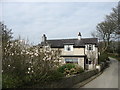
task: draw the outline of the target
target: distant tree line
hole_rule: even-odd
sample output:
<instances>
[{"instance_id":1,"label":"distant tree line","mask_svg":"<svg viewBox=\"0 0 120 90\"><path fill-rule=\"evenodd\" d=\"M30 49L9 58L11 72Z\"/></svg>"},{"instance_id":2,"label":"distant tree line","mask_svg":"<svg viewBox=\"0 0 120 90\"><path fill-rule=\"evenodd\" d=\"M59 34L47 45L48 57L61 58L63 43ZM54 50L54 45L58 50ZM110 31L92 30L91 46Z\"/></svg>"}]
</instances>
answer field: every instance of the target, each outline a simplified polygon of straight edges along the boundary
<instances>
[{"instance_id":1,"label":"distant tree line","mask_svg":"<svg viewBox=\"0 0 120 90\"><path fill-rule=\"evenodd\" d=\"M101 21L103 22L97 24L96 29L96 31L91 33L92 36L95 37L99 38L99 51L102 53L107 52L114 53L118 53L120 56L120 38L119 40L120 36L120 3L117 4L119 5L112 9L112 12L108 15L106 15L104 21Z\"/></svg>"}]
</instances>

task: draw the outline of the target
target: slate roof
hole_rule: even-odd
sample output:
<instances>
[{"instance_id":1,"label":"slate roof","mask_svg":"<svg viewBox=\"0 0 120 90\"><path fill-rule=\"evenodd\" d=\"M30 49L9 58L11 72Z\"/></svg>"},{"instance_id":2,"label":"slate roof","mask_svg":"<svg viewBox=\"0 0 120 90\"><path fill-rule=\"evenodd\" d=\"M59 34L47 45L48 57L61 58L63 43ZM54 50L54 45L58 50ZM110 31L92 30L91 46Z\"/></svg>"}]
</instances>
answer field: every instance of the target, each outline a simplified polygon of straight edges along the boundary
<instances>
[{"instance_id":1,"label":"slate roof","mask_svg":"<svg viewBox=\"0 0 120 90\"><path fill-rule=\"evenodd\" d=\"M81 40L75 39L60 39L50 40L46 40L46 42L41 42L41 46L46 45L44 44L48 44L53 48L63 48L65 44L69 44L70 45L71 44L75 47L84 47L86 43L87 44L96 44L94 45L98 46L98 39L96 38L82 38Z\"/></svg>"}]
</instances>

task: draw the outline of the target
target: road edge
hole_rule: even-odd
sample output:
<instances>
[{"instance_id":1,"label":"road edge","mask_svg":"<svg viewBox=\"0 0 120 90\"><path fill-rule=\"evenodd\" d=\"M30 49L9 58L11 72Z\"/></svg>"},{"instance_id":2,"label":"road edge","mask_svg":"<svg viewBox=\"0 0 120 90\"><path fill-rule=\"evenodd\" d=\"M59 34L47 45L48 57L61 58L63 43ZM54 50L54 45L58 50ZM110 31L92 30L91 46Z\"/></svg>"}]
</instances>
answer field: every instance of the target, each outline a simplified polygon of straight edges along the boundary
<instances>
[{"instance_id":1,"label":"road edge","mask_svg":"<svg viewBox=\"0 0 120 90\"><path fill-rule=\"evenodd\" d=\"M80 88L91 81L96 78L104 72L102 71L97 74L93 76L88 79L81 82L73 86L72 88Z\"/></svg>"}]
</instances>

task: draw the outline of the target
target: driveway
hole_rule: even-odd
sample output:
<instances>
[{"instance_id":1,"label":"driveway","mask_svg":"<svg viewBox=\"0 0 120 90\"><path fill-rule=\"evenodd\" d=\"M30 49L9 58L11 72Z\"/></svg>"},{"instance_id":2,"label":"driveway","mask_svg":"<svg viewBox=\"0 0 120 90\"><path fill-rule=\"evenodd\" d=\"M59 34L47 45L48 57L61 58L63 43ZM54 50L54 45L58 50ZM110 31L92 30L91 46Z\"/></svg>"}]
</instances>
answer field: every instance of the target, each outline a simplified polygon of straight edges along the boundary
<instances>
[{"instance_id":1,"label":"driveway","mask_svg":"<svg viewBox=\"0 0 120 90\"><path fill-rule=\"evenodd\" d=\"M112 58L110 58L111 62L110 67L104 70L104 71L100 76L88 83L81 88L118 88L118 61Z\"/></svg>"}]
</instances>

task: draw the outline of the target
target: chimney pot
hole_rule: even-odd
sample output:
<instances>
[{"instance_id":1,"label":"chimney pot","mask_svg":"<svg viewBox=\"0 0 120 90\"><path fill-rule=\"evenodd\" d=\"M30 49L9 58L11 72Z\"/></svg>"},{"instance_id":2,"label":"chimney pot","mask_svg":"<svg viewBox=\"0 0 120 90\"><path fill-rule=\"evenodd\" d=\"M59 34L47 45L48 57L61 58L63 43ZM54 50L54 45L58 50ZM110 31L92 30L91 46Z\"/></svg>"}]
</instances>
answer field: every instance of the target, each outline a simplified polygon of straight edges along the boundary
<instances>
[{"instance_id":1,"label":"chimney pot","mask_svg":"<svg viewBox=\"0 0 120 90\"><path fill-rule=\"evenodd\" d=\"M46 35L44 33L42 37L42 42L45 42L47 39Z\"/></svg>"},{"instance_id":2,"label":"chimney pot","mask_svg":"<svg viewBox=\"0 0 120 90\"><path fill-rule=\"evenodd\" d=\"M81 40L81 36L82 36L80 32L78 34L78 40Z\"/></svg>"}]
</instances>

